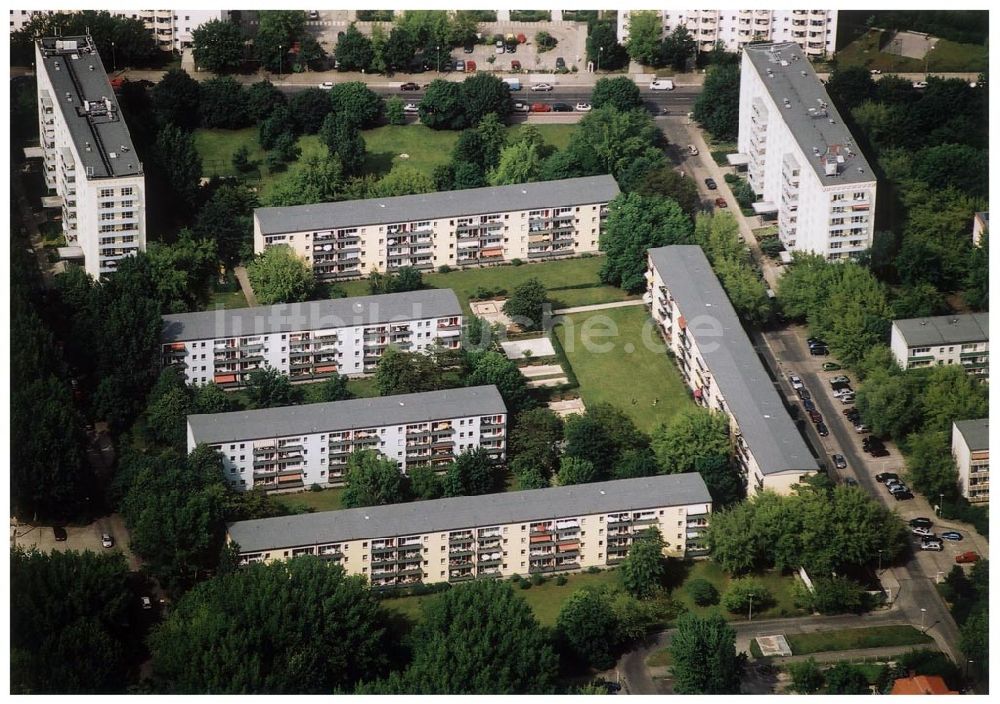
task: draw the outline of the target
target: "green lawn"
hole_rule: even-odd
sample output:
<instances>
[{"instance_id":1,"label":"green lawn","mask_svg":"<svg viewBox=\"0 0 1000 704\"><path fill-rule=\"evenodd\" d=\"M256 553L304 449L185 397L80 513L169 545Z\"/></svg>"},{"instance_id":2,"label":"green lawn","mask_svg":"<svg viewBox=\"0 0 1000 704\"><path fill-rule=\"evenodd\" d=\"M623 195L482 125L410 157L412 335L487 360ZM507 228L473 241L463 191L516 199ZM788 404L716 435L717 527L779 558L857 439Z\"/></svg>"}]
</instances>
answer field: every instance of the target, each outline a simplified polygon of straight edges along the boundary
<instances>
[{"instance_id":1,"label":"green lawn","mask_svg":"<svg viewBox=\"0 0 1000 704\"><path fill-rule=\"evenodd\" d=\"M276 501L287 506L305 506L318 512L323 511L339 510L344 508L341 501L344 488L332 488L315 492L307 491L298 493L278 494L272 495Z\"/></svg>"},{"instance_id":2,"label":"green lawn","mask_svg":"<svg viewBox=\"0 0 1000 704\"><path fill-rule=\"evenodd\" d=\"M556 332L580 384L579 391L586 405L602 402L610 403L628 414L642 431L650 432L662 424L668 424L677 413L693 403L673 362L668 358L652 321L644 307L634 306L566 316L566 323L557 327Z\"/></svg>"},{"instance_id":3,"label":"green lawn","mask_svg":"<svg viewBox=\"0 0 1000 704\"><path fill-rule=\"evenodd\" d=\"M748 613L732 614L718 605L703 607L695 604L684 587L688 581L698 578L704 579L713 584L721 597L728 588L731 578L718 564L710 560L680 562L669 563L679 568L679 576L683 578L683 583L673 589L672 596L690 611L702 616L717 613L730 620L746 620ZM794 605L793 589L796 577L775 571L769 571L752 576L766 587L776 601L774 605L762 611L754 610L754 618L775 618L802 615L806 613Z\"/></svg>"},{"instance_id":4,"label":"green lawn","mask_svg":"<svg viewBox=\"0 0 1000 704\"><path fill-rule=\"evenodd\" d=\"M869 648L913 645L933 642L933 638L908 625L871 627L839 630L805 634L790 634L785 636L794 655L802 655L821 652L850 650Z\"/></svg>"},{"instance_id":5,"label":"green lawn","mask_svg":"<svg viewBox=\"0 0 1000 704\"><path fill-rule=\"evenodd\" d=\"M515 586L516 592L528 602L541 624L547 626L553 626L563 603L575 590L587 586L617 585L618 577L614 570L608 570L592 574L584 573L566 575L567 583L561 586L557 585L554 579L550 579L540 586L532 586L525 591ZM415 622L420 619L420 606L423 601L432 598L436 595L421 595L386 599L381 602L387 608L397 612Z\"/></svg>"},{"instance_id":6,"label":"green lawn","mask_svg":"<svg viewBox=\"0 0 1000 704\"><path fill-rule=\"evenodd\" d=\"M243 308L247 307L246 299L241 289L229 292L225 291L214 291L211 296L206 310L213 310L220 305L225 309Z\"/></svg>"},{"instance_id":7,"label":"green lawn","mask_svg":"<svg viewBox=\"0 0 1000 704\"><path fill-rule=\"evenodd\" d=\"M879 69L886 73L893 72L904 73L908 72L921 73L925 72L925 60L895 55L878 50L882 32L878 30L870 30L836 53L837 66L842 68L858 66L870 69ZM986 46L959 43L941 38L927 56L926 69L929 73L940 72L978 72L987 70L988 60L988 51Z\"/></svg>"},{"instance_id":8,"label":"green lawn","mask_svg":"<svg viewBox=\"0 0 1000 704\"><path fill-rule=\"evenodd\" d=\"M672 658L669 646L655 651L646 659L646 665L650 667L662 667L672 665Z\"/></svg>"}]
</instances>

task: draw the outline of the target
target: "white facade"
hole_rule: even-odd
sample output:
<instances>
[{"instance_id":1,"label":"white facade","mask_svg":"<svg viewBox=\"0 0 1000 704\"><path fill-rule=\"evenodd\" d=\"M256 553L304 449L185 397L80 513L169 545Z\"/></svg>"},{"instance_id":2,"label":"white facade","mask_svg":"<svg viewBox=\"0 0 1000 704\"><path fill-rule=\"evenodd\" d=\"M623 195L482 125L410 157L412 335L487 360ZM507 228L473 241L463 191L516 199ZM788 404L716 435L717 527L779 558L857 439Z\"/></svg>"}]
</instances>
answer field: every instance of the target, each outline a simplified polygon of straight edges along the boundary
<instances>
[{"instance_id":1,"label":"white facade","mask_svg":"<svg viewBox=\"0 0 1000 704\"><path fill-rule=\"evenodd\" d=\"M848 131L811 66L795 43L748 46L743 53L741 77L738 151L747 164L750 184L762 202L755 203L755 211L777 215L778 234L787 250L821 254L829 260L856 258L871 246L874 233L874 218L877 184L873 171Z\"/></svg>"},{"instance_id":2,"label":"white facade","mask_svg":"<svg viewBox=\"0 0 1000 704\"><path fill-rule=\"evenodd\" d=\"M229 18L229 10L144 10L132 11L110 10L112 15L140 20L156 42L159 49L166 51L180 51L193 45L192 32L203 24L213 20L225 20ZM78 10L10 10L10 32L19 31L36 15L64 12L72 13Z\"/></svg>"},{"instance_id":3,"label":"white facade","mask_svg":"<svg viewBox=\"0 0 1000 704\"><path fill-rule=\"evenodd\" d=\"M203 443L221 452L226 480L241 492L258 486L268 490L288 490L319 485L342 485L349 456L358 450L374 450L397 463L403 474L422 465L443 471L460 453L483 447L498 461L505 455L506 410L495 387L474 387L447 391L363 399L243 412L188 416L187 437L188 452ZM448 394L470 397L457 413L447 401ZM235 426L223 432L217 429L220 424Z\"/></svg>"},{"instance_id":4,"label":"white facade","mask_svg":"<svg viewBox=\"0 0 1000 704\"><path fill-rule=\"evenodd\" d=\"M239 544L241 564L291 559L303 555L315 555L343 566L348 573L366 576L376 588L422 583L460 582L476 578L567 572L593 567L606 568L620 563L637 535L650 528L658 528L666 543L665 554L677 557L705 554L702 534L707 528L713 503L699 474L681 474L482 496L463 497L234 523L228 527L227 541ZM581 501L576 494L593 490L594 498Z\"/></svg>"},{"instance_id":5,"label":"white facade","mask_svg":"<svg viewBox=\"0 0 1000 704\"><path fill-rule=\"evenodd\" d=\"M711 51L719 41L727 52L738 52L750 41L794 42L810 57L832 55L836 48L837 10L670 10L657 11L661 21L664 37L680 26L684 26L695 40L698 51ZM618 40L623 43L627 40L629 32L629 11L618 11Z\"/></svg>"},{"instance_id":6,"label":"white facade","mask_svg":"<svg viewBox=\"0 0 1000 704\"><path fill-rule=\"evenodd\" d=\"M512 260L537 261L597 252L601 228L609 202L620 192L612 176L603 176L506 186L294 207L256 209L254 217L254 252L260 253L270 246L286 245L311 265L318 280L357 278L373 271L392 272L407 266L427 271L442 266L478 266L508 262ZM531 207L518 207L514 204L531 199Z\"/></svg>"},{"instance_id":7,"label":"white facade","mask_svg":"<svg viewBox=\"0 0 1000 704\"><path fill-rule=\"evenodd\" d=\"M956 421L952 427L952 454L957 465L961 494L971 503L989 503L989 442L988 419Z\"/></svg>"},{"instance_id":8,"label":"white facade","mask_svg":"<svg viewBox=\"0 0 1000 704\"><path fill-rule=\"evenodd\" d=\"M43 150L46 185L56 196L62 211L62 225L67 247L80 247L86 271L95 278L114 271L121 259L145 250L145 186L142 165L138 160L105 71L89 37L43 39L36 43L38 113L40 142Z\"/></svg>"},{"instance_id":9,"label":"white facade","mask_svg":"<svg viewBox=\"0 0 1000 704\"><path fill-rule=\"evenodd\" d=\"M939 316L927 318L909 319L893 321L890 338L890 348L898 364L905 369L949 365L962 365L968 373L986 379L989 373L989 326L987 313Z\"/></svg>"}]
</instances>

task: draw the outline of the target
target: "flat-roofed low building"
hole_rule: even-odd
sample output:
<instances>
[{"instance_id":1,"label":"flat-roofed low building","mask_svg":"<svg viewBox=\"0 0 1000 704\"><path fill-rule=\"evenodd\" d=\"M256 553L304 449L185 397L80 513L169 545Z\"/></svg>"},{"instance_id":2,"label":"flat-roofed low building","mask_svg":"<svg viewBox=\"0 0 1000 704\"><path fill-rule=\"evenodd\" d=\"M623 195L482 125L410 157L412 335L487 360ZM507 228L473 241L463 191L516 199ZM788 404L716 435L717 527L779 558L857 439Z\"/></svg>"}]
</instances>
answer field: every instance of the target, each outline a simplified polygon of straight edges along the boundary
<instances>
[{"instance_id":1,"label":"flat-roofed low building","mask_svg":"<svg viewBox=\"0 0 1000 704\"><path fill-rule=\"evenodd\" d=\"M796 427L701 247L692 244L649 249L647 278L651 312L697 403L708 409L724 413L729 417L736 459L751 492L770 490L785 495L806 476L819 470L816 461Z\"/></svg>"},{"instance_id":2,"label":"flat-roofed low building","mask_svg":"<svg viewBox=\"0 0 1000 704\"><path fill-rule=\"evenodd\" d=\"M669 555L680 557L705 554L704 536L713 504L703 479L695 472L485 495L452 498L235 522L227 527L227 541L238 545L241 563L267 562L311 554L341 564L349 574L366 575L374 586L384 587L423 582L459 582L476 578L561 572L614 565L623 559L636 536L652 527L660 530Z\"/></svg>"},{"instance_id":3,"label":"flat-roofed low building","mask_svg":"<svg viewBox=\"0 0 1000 704\"><path fill-rule=\"evenodd\" d=\"M971 503L989 503L989 419L984 419L954 421L952 429L952 452L958 471L961 493Z\"/></svg>"},{"instance_id":4,"label":"flat-roofed low building","mask_svg":"<svg viewBox=\"0 0 1000 704\"><path fill-rule=\"evenodd\" d=\"M214 414L196 414L187 416L187 444L189 452L199 445L207 445L221 452L226 480L239 491L259 487L269 490L285 490L342 484L349 456L358 450L374 450L397 463L403 473L421 465L443 471L460 453L482 447L498 460L504 458L507 410L497 388L491 385L428 392Z\"/></svg>"},{"instance_id":5,"label":"flat-roofed low building","mask_svg":"<svg viewBox=\"0 0 1000 704\"><path fill-rule=\"evenodd\" d=\"M392 272L406 266L427 271L442 266L481 266L514 260L538 261L598 251L601 228L608 204L620 191L613 177L605 175L543 182L297 206L258 208L254 214L254 252L260 253L270 246L287 245L311 266L317 278L326 280L362 277L372 271Z\"/></svg>"},{"instance_id":6,"label":"flat-roofed low building","mask_svg":"<svg viewBox=\"0 0 1000 704\"><path fill-rule=\"evenodd\" d=\"M452 289L429 289L404 293L325 300L237 309L223 309L164 316L161 350L163 366L178 364L191 384L217 383L225 388L237 388L245 385L247 376L256 369L268 366L288 375L293 382L315 381L334 375L357 376L373 373L379 360L389 347L407 351L426 351L437 344L450 349L460 348L463 317L460 303Z\"/></svg>"},{"instance_id":7,"label":"flat-roofed low building","mask_svg":"<svg viewBox=\"0 0 1000 704\"><path fill-rule=\"evenodd\" d=\"M962 365L970 374L986 379L989 372L989 313L973 313L895 320L891 326L890 347L897 362L904 370L938 365Z\"/></svg>"}]
</instances>

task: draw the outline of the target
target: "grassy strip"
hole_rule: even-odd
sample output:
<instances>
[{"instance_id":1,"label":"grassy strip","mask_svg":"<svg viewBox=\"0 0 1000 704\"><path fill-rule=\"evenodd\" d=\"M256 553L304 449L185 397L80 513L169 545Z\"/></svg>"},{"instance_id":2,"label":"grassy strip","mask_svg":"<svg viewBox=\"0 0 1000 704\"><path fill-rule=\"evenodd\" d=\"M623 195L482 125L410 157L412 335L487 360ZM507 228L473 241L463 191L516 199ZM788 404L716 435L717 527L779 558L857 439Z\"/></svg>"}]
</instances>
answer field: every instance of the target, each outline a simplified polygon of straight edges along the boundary
<instances>
[{"instance_id":1,"label":"grassy strip","mask_svg":"<svg viewBox=\"0 0 1000 704\"><path fill-rule=\"evenodd\" d=\"M669 648L663 648L656 651L649 656L646 661L647 666L652 667L663 667L672 665L672 656Z\"/></svg>"},{"instance_id":2,"label":"grassy strip","mask_svg":"<svg viewBox=\"0 0 1000 704\"><path fill-rule=\"evenodd\" d=\"M555 332L554 326L549 332L549 336L556 354L557 359L564 372L567 379L566 390L579 388L579 381L567 356L564 347Z\"/></svg>"},{"instance_id":3,"label":"grassy strip","mask_svg":"<svg viewBox=\"0 0 1000 704\"><path fill-rule=\"evenodd\" d=\"M298 493L280 494L274 494L273 498L278 502L290 508L303 506L318 511L343 510L342 497L344 487L326 489L319 491L306 491Z\"/></svg>"},{"instance_id":4,"label":"grassy strip","mask_svg":"<svg viewBox=\"0 0 1000 704\"><path fill-rule=\"evenodd\" d=\"M785 635L794 656L813 653L921 644L934 641L931 637L908 625L858 628L816 633Z\"/></svg>"}]
</instances>

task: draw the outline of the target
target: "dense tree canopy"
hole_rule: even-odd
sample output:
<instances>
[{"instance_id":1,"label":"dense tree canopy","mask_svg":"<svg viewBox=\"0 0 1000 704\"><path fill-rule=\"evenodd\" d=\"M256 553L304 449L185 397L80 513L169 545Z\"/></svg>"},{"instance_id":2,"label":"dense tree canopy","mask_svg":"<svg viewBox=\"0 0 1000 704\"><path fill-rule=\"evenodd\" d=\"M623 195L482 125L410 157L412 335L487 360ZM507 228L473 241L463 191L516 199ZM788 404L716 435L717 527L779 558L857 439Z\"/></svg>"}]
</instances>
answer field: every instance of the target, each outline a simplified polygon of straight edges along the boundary
<instances>
[{"instance_id":1,"label":"dense tree canopy","mask_svg":"<svg viewBox=\"0 0 1000 704\"><path fill-rule=\"evenodd\" d=\"M666 545L658 529L650 529L634 539L625 558L619 567L619 572L623 586L628 593L638 598L648 598L656 594L662 587L666 572L666 564L663 552Z\"/></svg>"},{"instance_id":2,"label":"dense tree canopy","mask_svg":"<svg viewBox=\"0 0 1000 704\"><path fill-rule=\"evenodd\" d=\"M721 141L731 141L736 140L738 129L740 72L739 65L719 65L710 68L705 79L703 90L697 97L694 107L694 116L697 121L715 139Z\"/></svg>"},{"instance_id":3,"label":"dense tree canopy","mask_svg":"<svg viewBox=\"0 0 1000 704\"><path fill-rule=\"evenodd\" d=\"M167 71L161 79L153 86L151 93L153 110L162 123L175 125L185 129L194 129L199 121L200 85L184 70L175 68Z\"/></svg>"},{"instance_id":4,"label":"dense tree canopy","mask_svg":"<svg viewBox=\"0 0 1000 704\"><path fill-rule=\"evenodd\" d=\"M245 92L242 85L233 78L228 76L207 79L201 83L201 91L199 105L200 126L208 128L237 129L250 125Z\"/></svg>"},{"instance_id":5,"label":"dense tree canopy","mask_svg":"<svg viewBox=\"0 0 1000 704\"><path fill-rule=\"evenodd\" d=\"M446 497L479 495L492 493L498 490L501 483L502 475L497 464L490 456L487 450L481 446L460 453L447 468L441 481L443 492Z\"/></svg>"},{"instance_id":6,"label":"dense tree canopy","mask_svg":"<svg viewBox=\"0 0 1000 704\"><path fill-rule=\"evenodd\" d=\"M654 65L658 57L663 30L663 24L658 12L650 10L634 11L629 13L628 22L629 35L625 45L628 54L631 59L648 66Z\"/></svg>"},{"instance_id":7,"label":"dense tree canopy","mask_svg":"<svg viewBox=\"0 0 1000 704\"><path fill-rule=\"evenodd\" d=\"M299 258L289 247L280 245L269 247L256 257L247 267L248 276L256 297L263 306L278 303L290 303L308 300L312 293L315 285L314 276L310 265Z\"/></svg>"},{"instance_id":8,"label":"dense tree canopy","mask_svg":"<svg viewBox=\"0 0 1000 704\"><path fill-rule=\"evenodd\" d=\"M735 632L718 613L702 618L690 613L684 613L676 620L676 631L671 640L670 649L675 692L679 694L738 694L740 690L740 681L746 655L737 655L735 647Z\"/></svg>"},{"instance_id":9,"label":"dense tree canopy","mask_svg":"<svg viewBox=\"0 0 1000 704\"><path fill-rule=\"evenodd\" d=\"M345 476L346 487L341 500L345 506L350 508L400 503L407 500L406 488L401 472L395 461L386 458L374 450L366 450L353 452L349 457Z\"/></svg>"},{"instance_id":10,"label":"dense tree canopy","mask_svg":"<svg viewBox=\"0 0 1000 704\"><path fill-rule=\"evenodd\" d=\"M600 78L595 85L591 97L592 108L600 108L606 106L612 106L621 111L625 111L642 107L643 103L639 88L631 78L622 76L611 78Z\"/></svg>"},{"instance_id":11,"label":"dense tree canopy","mask_svg":"<svg viewBox=\"0 0 1000 704\"><path fill-rule=\"evenodd\" d=\"M215 73L226 73L238 70L244 60L245 38L239 26L227 20L211 20L195 28L192 33L194 59L197 67Z\"/></svg>"}]
</instances>

